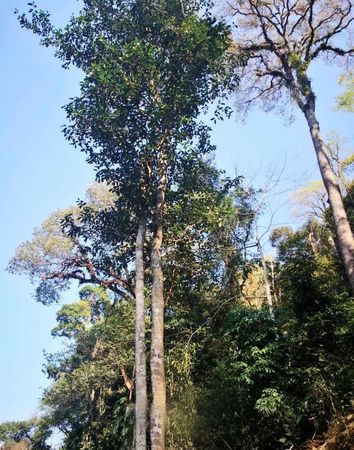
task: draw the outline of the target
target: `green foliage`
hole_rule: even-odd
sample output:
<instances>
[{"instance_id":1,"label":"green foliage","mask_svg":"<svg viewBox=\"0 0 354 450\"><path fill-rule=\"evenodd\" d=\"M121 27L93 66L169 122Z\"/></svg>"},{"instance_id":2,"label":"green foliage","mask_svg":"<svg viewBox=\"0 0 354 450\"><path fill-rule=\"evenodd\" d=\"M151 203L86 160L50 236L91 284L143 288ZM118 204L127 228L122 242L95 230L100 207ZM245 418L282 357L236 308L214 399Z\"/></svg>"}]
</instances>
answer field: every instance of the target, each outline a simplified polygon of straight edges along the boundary
<instances>
[{"instance_id":1,"label":"green foliage","mask_svg":"<svg viewBox=\"0 0 354 450\"><path fill-rule=\"evenodd\" d=\"M193 342L189 353L188 371L190 378L182 392L177 392L171 401L171 448L178 448L178 441L182 448L209 449L225 449L229 448L273 450L295 447L313 436L325 432L332 417L347 412L354 394L353 375L353 300L348 295L341 267L329 238L330 232L327 227L313 222L296 232L289 229L277 230L272 237L279 251L277 266L277 281L281 298L275 309L276 323L271 319L268 310L235 305L235 301L225 305L218 297L222 291L203 291L197 315L208 310L209 318L187 338L188 345ZM182 368L183 356L188 347L181 345L180 363ZM220 310L215 317L211 304L218 309L218 303ZM213 299L210 305L208 297Z\"/></svg>"},{"instance_id":2,"label":"green foliage","mask_svg":"<svg viewBox=\"0 0 354 450\"><path fill-rule=\"evenodd\" d=\"M87 202L83 202L76 206L57 211L49 216L42 225L34 230L32 238L19 246L10 261L7 270L12 273L29 275L32 282L37 284L35 295L36 299L44 304L48 304L59 301L61 292L69 288L73 281L80 283L104 283L121 296L129 296L129 283L117 278L117 274L112 275L112 261L108 258L112 245L108 244L96 218L102 215L106 218L115 209L115 205L118 200L116 195L110 191L108 186L103 183L94 183L89 188L87 194ZM116 245L113 256L116 270L120 271L127 266L132 254L132 247L128 243L119 250ZM116 237L120 237L125 229L125 221L121 226L115 225ZM87 226L88 217L96 220L95 227ZM104 258L101 257L104 248Z\"/></svg>"},{"instance_id":3,"label":"green foliage","mask_svg":"<svg viewBox=\"0 0 354 450\"><path fill-rule=\"evenodd\" d=\"M279 413L283 404L283 398L282 394L275 389L271 388L267 388L263 390L262 395L255 403L255 409L259 412L265 417L271 417Z\"/></svg>"},{"instance_id":4,"label":"green foliage","mask_svg":"<svg viewBox=\"0 0 354 450\"><path fill-rule=\"evenodd\" d=\"M57 320L58 324L52 331L52 335L62 337L73 338L79 334L87 330L90 324L92 324L103 318L110 303L109 297L102 287L96 286L87 286L79 291L81 300L72 304L65 305L57 312Z\"/></svg>"},{"instance_id":5,"label":"green foliage","mask_svg":"<svg viewBox=\"0 0 354 450\"><path fill-rule=\"evenodd\" d=\"M19 442L29 437L32 431L36 424L36 420L27 420L29 421L7 422L0 424L0 441L7 443L11 442L11 441L15 442Z\"/></svg>"},{"instance_id":6,"label":"green foliage","mask_svg":"<svg viewBox=\"0 0 354 450\"><path fill-rule=\"evenodd\" d=\"M344 111L350 112L354 112L354 76L352 71L348 71L348 72L342 75L339 80L339 84L344 87L344 91L341 95L337 97L337 108Z\"/></svg>"},{"instance_id":7,"label":"green foliage","mask_svg":"<svg viewBox=\"0 0 354 450\"><path fill-rule=\"evenodd\" d=\"M60 354L47 356L47 373L55 381L46 391L42 400L48 427L66 429L65 448L72 449L110 449L113 444L118 448L130 448L132 438L133 416L133 406L130 388L122 374L132 374L134 357L134 304L124 301L111 305L105 292L100 288L88 286L80 294L82 301L69 305L64 305L59 312L57 318L59 324L53 331L53 335L64 336L70 339L70 344L64 352Z\"/></svg>"},{"instance_id":8,"label":"green foliage","mask_svg":"<svg viewBox=\"0 0 354 450\"><path fill-rule=\"evenodd\" d=\"M242 185L242 180L222 179L222 175L208 163L192 158L188 172L181 176L170 193L169 207L166 216L167 227L165 264L167 301L166 324L166 356L169 399L171 403L171 413L169 443L176 448L192 448L192 433L194 416L190 413L188 421L189 427L183 428L179 418L194 404L198 396L194 394L195 386L193 382L200 353L204 345L203 341L212 329L213 323L208 319L213 315L219 320L218 312L228 310L223 304L228 291L227 280L230 275L225 266L225 250L233 256L234 280L238 271L242 272L241 255L253 215L250 210L252 195ZM109 449L113 442L119 448L130 448L132 436L134 395L129 391L121 372L123 367L131 380L133 371L134 331L134 305L131 300L123 301L112 291L108 292L97 285L88 284L80 290L80 301L62 306L57 314L57 325L53 330L53 335L68 338L68 345L59 354L47 355L46 370L53 383L43 396L44 415L49 430L56 428L65 430L65 448L77 449L82 448ZM82 240L87 230L91 234L91 247L100 246L103 258L109 256L111 246L102 246L104 228L117 220L113 211L86 216L77 234ZM94 230L87 217L95 217ZM149 293L149 269L147 269L147 297ZM194 405L192 412L198 411ZM108 213L113 215L107 220ZM216 294L221 297L216 301Z\"/></svg>"},{"instance_id":9,"label":"green foliage","mask_svg":"<svg viewBox=\"0 0 354 450\"><path fill-rule=\"evenodd\" d=\"M45 419L36 417L26 421L8 422L0 424L0 443L3 443L2 449L7 450L26 450L30 449L37 450L49 450L49 446L46 444L46 440L50 437L51 431L47 426Z\"/></svg>"},{"instance_id":10,"label":"green foliage","mask_svg":"<svg viewBox=\"0 0 354 450\"><path fill-rule=\"evenodd\" d=\"M354 336L354 303L348 295L343 271L334 248L330 226L312 220L297 231L286 228L273 231L272 241L279 254L275 263L277 290L281 295L275 307L276 323L270 317L268 309L250 307L240 303L238 289L247 275L247 263L242 257L252 223L253 193L242 186L242 180L222 180L222 175L207 163L195 159L189 170L180 176L169 194L169 207L166 213L167 229L165 247L166 326L165 333L169 412L168 449L200 450L238 448L246 450L284 450L302 443L316 434L324 433L333 416L346 413L354 396L354 368L352 360ZM61 353L47 356L47 372L53 383L43 395L43 435L56 428L65 430L65 449L90 449L131 448L134 422L134 392L131 387L134 359L134 303L96 285L89 284L80 290L80 301L62 307L57 314L58 323L52 333L67 338L68 344ZM103 230L92 235L99 243L106 224L95 220ZM150 270L147 265L147 297L149 297ZM88 222L81 230L82 235L91 229ZM150 316L147 308L146 322L149 331Z\"/></svg>"},{"instance_id":11,"label":"green foliage","mask_svg":"<svg viewBox=\"0 0 354 450\"><path fill-rule=\"evenodd\" d=\"M317 433L324 433L333 415L346 413L354 396L354 369L352 360L354 337L354 307L338 257L327 209L321 212L321 224L312 218L298 230L278 227L270 238L278 253L275 265L275 283L279 298L275 308L275 322L266 308L246 306L241 300L244 283L251 278L252 261L246 260L245 249L252 236L254 190L244 187L241 177L230 179L213 167L208 158L212 149L208 127L199 122L199 115L215 99L236 84L235 63L227 53L230 44L229 27L211 17L209 4L174 0L155 3L144 0L131 1L84 0L81 12L62 29L53 28L49 14L30 3L30 18L20 14L20 24L40 36L42 45L54 47L65 68L73 64L84 72L80 95L65 107L69 122L64 131L68 140L87 154L88 161L95 165L100 183L90 187L87 198L76 206L52 214L17 251L9 266L10 271L30 275L37 285L37 298L45 304L59 300L59 293L76 280L80 287L78 301L60 307L52 334L66 339L61 352L47 355L46 371L52 382L43 395L40 420L0 425L0 438L6 443L20 442L32 449L46 449L48 435L57 428L64 433L63 449L88 450L132 449L134 434L134 244L140 212L147 212L146 250L150 250L153 228L154 192L158 183L157 161L162 150L166 154L168 166L163 257L166 296L165 337L169 412L168 449L179 450L284 450L299 445ZM306 63L294 52L288 59L303 95L310 96ZM307 205L319 187L311 184L300 196ZM146 256L146 296L149 301L151 282L150 259ZM215 119L231 111L221 98L218 104ZM149 346L151 311L147 300L146 318L148 352ZM351 157L343 162L343 170L350 169ZM353 206L348 194L348 210Z\"/></svg>"},{"instance_id":12,"label":"green foliage","mask_svg":"<svg viewBox=\"0 0 354 450\"><path fill-rule=\"evenodd\" d=\"M64 130L67 139L87 154L89 162L96 166L98 179L113 183L116 190L120 192L126 211L137 213L150 196L141 192L141 183L146 182L154 187L157 179L156 160L162 144L168 158L170 171L169 180L172 184L181 144L194 143L193 153L208 152L212 148L208 136L208 128L199 122L198 116L203 108L217 97L224 88L233 86L237 80L234 69L228 62L226 52L230 44L229 29L223 22L216 21L208 11L208 4L189 1L182 4L176 0L156 3L140 0L129 2L118 1L108 3L104 0L94 1L84 1L82 10L63 29L55 29L51 23L49 14L31 5L29 17L23 14L18 17L21 25L39 35L43 46L53 46L64 66L75 65L84 72L80 96L72 100L66 107L69 124ZM141 173L146 170L151 171L147 181ZM230 112L226 105L220 103L219 109Z\"/></svg>"}]
</instances>

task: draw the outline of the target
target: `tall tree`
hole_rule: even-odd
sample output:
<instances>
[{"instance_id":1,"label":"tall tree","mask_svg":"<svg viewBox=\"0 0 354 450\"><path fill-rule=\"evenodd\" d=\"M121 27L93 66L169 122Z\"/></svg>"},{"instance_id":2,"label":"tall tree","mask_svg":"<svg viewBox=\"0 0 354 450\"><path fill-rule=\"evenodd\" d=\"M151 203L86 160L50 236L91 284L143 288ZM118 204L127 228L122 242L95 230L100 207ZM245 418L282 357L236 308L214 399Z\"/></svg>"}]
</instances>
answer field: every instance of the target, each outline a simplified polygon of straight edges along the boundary
<instances>
[{"instance_id":1,"label":"tall tree","mask_svg":"<svg viewBox=\"0 0 354 450\"><path fill-rule=\"evenodd\" d=\"M151 247L151 261L153 281L152 300L151 379L152 383L151 432L152 449L165 449L166 399L163 334L164 317L163 275L161 261L166 191L171 186L181 144L200 140L194 151L205 152L210 148L205 127L198 124L197 119L202 108L216 96L229 78L224 76L228 70L224 56L229 44L229 30L223 23L219 23L208 14L199 14L200 4L196 2L164 1L156 3L146 0L136 0L128 2L98 0L94 2L85 0L82 11L63 29L55 29L51 23L49 14L31 5L31 20L24 15L19 16L21 24L41 36L41 44L56 47L56 55L64 61L64 66L74 64L86 73L81 86L81 96L73 100L66 108L70 123L64 131L68 139L88 154L88 161L98 168L98 178L110 181L131 206L137 231L141 218L139 205L142 198L140 185L143 162L147 161L151 171L149 189L151 193L148 212L153 221L153 239ZM145 442L139 448L137 438L137 448L145 449Z\"/></svg>"},{"instance_id":2,"label":"tall tree","mask_svg":"<svg viewBox=\"0 0 354 450\"><path fill-rule=\"evenodd\" d=\"M350 56L354 50L345 44L345 38L353 23L352 4L351 0L340 0L336 1L320 0L283 1L253 0L241 1L233 0L230 4L229 12L233 15L236 24L235 33L235 50L243 52L246 58L242 79L244 88L242 92L240 106L246 110L257 101L267 112L278 105L282 110L290 98L297 105L305 116L308 125L323 181L329 198L342 260L353 291L354 293L354 239L343 203L339 185L331 166L327 147L320 133L320 126L316 111L316 98L309 74L310 65L321 56L332 59Z\"/></svg>"}]
</instances>

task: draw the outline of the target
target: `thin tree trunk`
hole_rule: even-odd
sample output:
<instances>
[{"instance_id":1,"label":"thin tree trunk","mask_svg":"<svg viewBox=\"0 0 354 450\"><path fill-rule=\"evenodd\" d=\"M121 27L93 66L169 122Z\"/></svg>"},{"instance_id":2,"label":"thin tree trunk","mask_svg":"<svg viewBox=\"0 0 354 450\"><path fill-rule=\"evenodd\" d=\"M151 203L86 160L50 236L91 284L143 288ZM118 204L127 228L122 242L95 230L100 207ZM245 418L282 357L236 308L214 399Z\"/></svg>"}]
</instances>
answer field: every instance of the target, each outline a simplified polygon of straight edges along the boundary
<instances>
[{"instance_id":1,"label":"thin tree trunk","mask_svg":"<svg viewBox=\"0 0 354 450\"><path fill-rule=\"evenodd\" d=\"M146 230L146 217L144 214L140 219L136 240L135 262L136 280L135 290L136 312L135 347L135 366L136 370L135 379L136 390L135 391L135 434L136 450L146 450L147 411L147 393L146 370L145 326L145 307L144 284L144 252L143 252Z\"/></svg>"},{"instance_id":2,"label":"thin tree trunk","mask_svg":"<svg viewBox=\"0 0 354 450\"><path fill-rule=\"evenodd\" d=\"M265 289L266 293L267 303L270 315L271 316L273 320L275 320L274 309L271 291L269 281L268 271L266 263L264 256L263 249L260 240L258 228L258 226L256 223L256 235L257 245L261 261L264 281Z\"/></svg>"},{"instance_id":3,"label":"thin tree trunk","mask_svg":"<svg viewBox=\"0 0 354 450\"><path fill-rule=\"evenodd\" d=\"M275 279L274 264L273 259L270 260L271 274L271 278L272 292L275 302L278 302L278 299L276 289Z\"/></svg>"},{"instance_id":4,"label":"thin tree trunk","mask_svg":"<svg viewBox=\"0 0 354 450\"><path fill-rule=\"evenodd\" d=\"M164 355L164 299L163 272L161 264L161 250L163 239L163 220L164 214L165 196L167 184L167 162L164 154L161 150L159 157L158 166L158 182L154 220L154 231L152 245L151 257L152 277L152 325L151 348L151 358L150 362L151 368L152 398L150 417L151 450L165 450L165 435L167 415L166 408L166 389Z\"/></svg>"},{"instance_id":5,"label":"thin tree trunk","mask_svg":"<svg viewBox=\"0 0 354 450\"><path fill-rule=\"evenodd\" d=\"M354 241L352 231L348 220L338 182L332 169L328 155L327 148L321 137L319 123L316 117L314 107L310 107L305 109L304 113L309 127L317 158L321 174L328 196L334 222L338 245L342 261L353 292L354 294Z\"/></svg>"}]
</instances>

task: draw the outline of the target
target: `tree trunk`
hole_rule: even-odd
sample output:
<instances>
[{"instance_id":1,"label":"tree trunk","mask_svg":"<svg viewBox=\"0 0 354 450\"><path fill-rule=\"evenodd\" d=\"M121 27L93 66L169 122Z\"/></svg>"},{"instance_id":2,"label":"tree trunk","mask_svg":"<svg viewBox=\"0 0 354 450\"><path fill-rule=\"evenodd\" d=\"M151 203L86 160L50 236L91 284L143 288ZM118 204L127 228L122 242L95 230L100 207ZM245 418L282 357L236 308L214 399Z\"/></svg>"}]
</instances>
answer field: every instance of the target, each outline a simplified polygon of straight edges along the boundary
<instances>
[{"instance_id":1,"label":"tree trunk","mask_svg":"<svg viewBox=\"0 0 354 450\"><path fill-rule=\"evenodd\" d=\"M271 277L272 293L273 297L275 300L275 302L278 302L278 298L277 293L275 280L274 263L272 258L270 261L271 273Z\"/></svg>"},{"instance_id":2,"label":"tree trunk","mask_svg":"<svg viewBox=\"0 0 354 450\"><path fill-rule=\"evenodd\" d=\"M147 393L146 370L145 326L145 307L144 284L144 252L143 252L146 230L146 218L144 214L140 220L136 240L135 262L136 280L135 290L136 312L135 347L135 366L136 370L135 379L135 434L136 450L146 450L147 409Z\"/></svg>"},{"instance_id":3,"label":"tree trunk","mask_svg":"<svg viewBox=\"0 0 354 450\"><path fill-rule=\"evenodd\" d=\"M256 235L257 245L261 261L264 281L265 288L266 294L267 302L269 313L272 319L275 320L274 309L272 297L269 280L268 271L265 259L264 257L263 248L260 240L258 228L258 224L256 224Z\"/></svg>"},{"instance_id":4,"label":"tree trunk","mask_svg":"<svg viewBox=\"0 0 354 450\"><path fill-rule=\"evenodd\" d=\"M152 245L151 257L152 277L152 325L151 348L151 358L150 363L151 367L152 401L150 418L151 450L165 450L165 432L167 416L166 407L166 387L164 357L164 301L163 272L161 264L161 250L163 239L163 220L164 214L165 196L167 184L167 162L164 153L160 152L158 164L158 185L156 195L156 201L154 219L154 231Z\"/></svg>"},{"instance_id":5,"label":"tree trunk","mask_svg":"<svg viewBox=\"0 0 354 450\"><path fill-rule=\"evenodd\" d=\"M310 107L305 109L304 113L309 127L317 158L322 178L327 192L330 205L335 226L336 235L342 261L353 292L354 294L354 241L352 231L348 220L338 182L330 164L327 148L321 137L319 123L316 117L314 107Z\"/></svg>"}]
</instances>

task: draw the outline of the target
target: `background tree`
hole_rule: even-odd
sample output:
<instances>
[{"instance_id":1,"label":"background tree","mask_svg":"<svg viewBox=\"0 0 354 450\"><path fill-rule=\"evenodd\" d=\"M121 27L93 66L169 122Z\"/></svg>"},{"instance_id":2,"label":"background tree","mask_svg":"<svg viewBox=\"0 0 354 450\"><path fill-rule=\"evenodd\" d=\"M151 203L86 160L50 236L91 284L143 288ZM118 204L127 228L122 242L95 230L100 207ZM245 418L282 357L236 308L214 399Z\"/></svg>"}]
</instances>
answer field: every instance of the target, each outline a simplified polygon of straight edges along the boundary
<instances>
[{"instance_id":1,"label":"background tree","mask_svg":"<svg viewBox=\"0 0 354 450\"><path fill-rule=\"evenodd\" d=\"M121 297L131 297L133 293L133 286L126 270L133 257L133 242L122 241L122 230L126 226L122 219L115 228L117 242L120 235L120 246L116 245L114 249L112 243L107 240L108 230L103 231L98 218L103 216L107 219L111 213L112 205L116 205L117 197L111 194L107 185L101 184L94 184L88 190L84 211L79 205L54 212L44 221L42 225L34 230L32 239L21 244L17 249L14 256L9 262L8 269L11 273L22 273L30 276L31 280L37 284L36 291L36 298L44 304L58 301L63 290L68 289L73 281L81 285L89 283L99 285L105 288L109 288ZM89 228L88 223L89 218L96 219L96 227Z\"/></svg>"},{"instance_id":2,"label":"background tree","mask_svg":"<svg viewBox=\"0 0 354 450\"><path fill-rule=\"evenodd\" d=\"M306 185L298 189L289 196L290 203L292 207L292 212L294 216L305 218L315 218L318 220L323 220L327 209L327 196L322 180L311 180L306 183Z\"/></svg>"},{"instance_id":3,"label":"background tree","mask_svg":"<svg viewBox=\"0 0 354 450\"><path fill-rule=\"evenodd\" d=\"M118 448L131 448L134 428L134 405L133 401L134 385L134 304L130 301L124 300L118 301L101 288L88 286L80 290L80 301L65 305L57 312L57 325L52 332L53 336L64 337L68 343L60 353L47 355L46 371L52 382L43 394L42 405L48 429L58 429L64 434L64 447L72 449L108 449L114 446Z\"/></svg>"},{"instance_id":4,"label":"background tree","mask_svg":"<svg viewBox=\"0 0 354 450\"><path fill-rule=\"evenodd\" d=\"M337 97L337 108L344 111L350 112L354 112L354 75L352 69L340 76L339 84L344 87L344 92Z\"/></svg>"},{"instance_id":5,"label":"background tree","mask_svg":"<svg viewBox=\"0 0 354 450\"><path fill-rule=\"evenodd\" d=\"M31 449L40 450L49 450L50 447L46 444L46 440L50 437L52 431L48 428L44 419L40 417L34 417L25 421L7 422L0 424L0 438L1 448L5 450L27 450Z\"/></svg>"},{"instance_id":6,"label":"background tree","mask_svg":"<svg viewBox=\"0 0 354 450\"><path fill-rule=\"evenodd\" d=\"M347 217L338 183L332 168L328 153L328 149L321 136L319 123L316 113L316 98L309 74L310 65L321 56L334 60L340 57L348 57L353 51L349 46L345 46L346 35L350 33L353 20L352 13L352 2L348 0L332 2L326 0L282 1L271 2L267 1L249 0L245 2L231 1L228 11L235 21L235 51L242 52L247 60L242 73L242 88L239 92L238 107L246 112L253 104L259 104L264 110L269 111L277 107L282 111L290 101L299 107L307 121L321 174L331 207L340 254L349 280L354 292L354 241L352 231Z\"/></svg>"},{"instance_id":7,"label":"background tree","mask_svg":"<svg viewBox=\"0 0 354 450\"><path fill-rule=\"evenodd\" d=\"M352 186L353 182L352 180L354 157L352 149L348 148L348 140L343 136L334 130L328 134L328 149L331 160L332 167L338 180L342 191L346 197L352 197Z\"/></svg>"}]
</instances>

